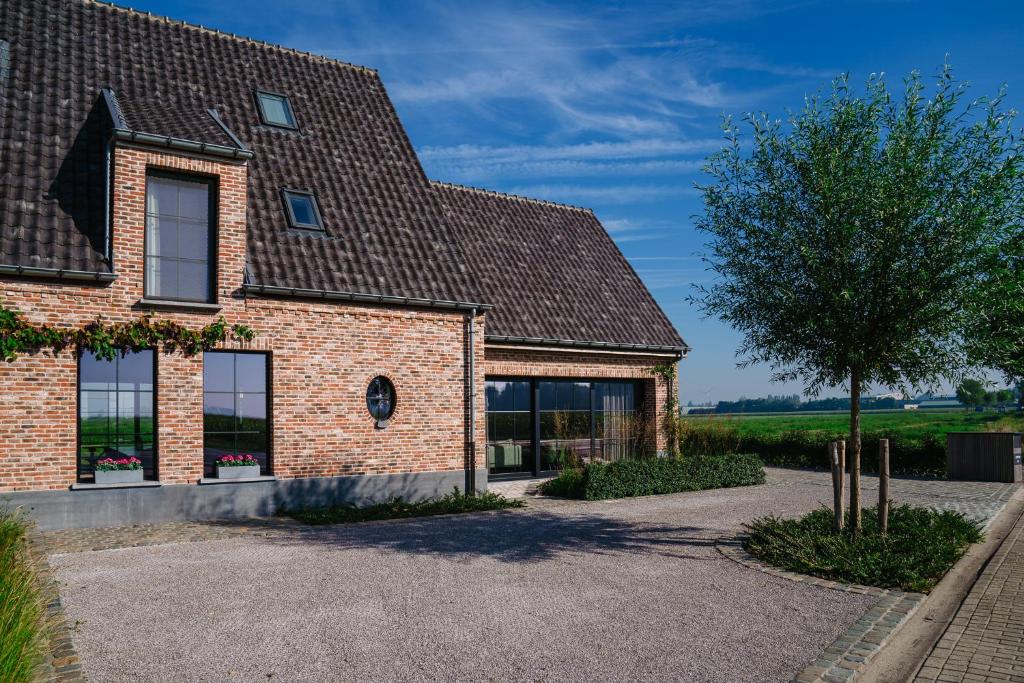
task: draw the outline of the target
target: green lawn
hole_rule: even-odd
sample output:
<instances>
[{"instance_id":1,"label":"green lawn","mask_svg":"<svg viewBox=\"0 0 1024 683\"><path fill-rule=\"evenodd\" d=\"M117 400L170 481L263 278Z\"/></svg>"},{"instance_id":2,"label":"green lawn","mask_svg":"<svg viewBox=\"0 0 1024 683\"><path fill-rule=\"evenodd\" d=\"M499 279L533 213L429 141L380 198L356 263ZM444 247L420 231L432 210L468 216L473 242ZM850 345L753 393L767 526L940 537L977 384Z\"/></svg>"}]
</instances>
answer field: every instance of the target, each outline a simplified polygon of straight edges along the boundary
<instances>
[{"instance_id":1,"label":"green lawn","mask_svg":"<svg viewBox=\"0 0 1024 683\"><path fill-rule=\"evenodd\" d=\"M908 437L919 437L929 434L943 434L958 431L1024 431L1024 416L1013 413L999 413L992 411L980 413L959 409L946 411L883 411L862 413L862 430L867 431L892 430ZM709 416L696 416L683 418L688 421L707 419L724 420L734 424L741 435L764 434L776 434L787 431L813 431L840 432L849 430L849 414L845 412L836 413L800 414Z\"/></svg>"}]
</instances>

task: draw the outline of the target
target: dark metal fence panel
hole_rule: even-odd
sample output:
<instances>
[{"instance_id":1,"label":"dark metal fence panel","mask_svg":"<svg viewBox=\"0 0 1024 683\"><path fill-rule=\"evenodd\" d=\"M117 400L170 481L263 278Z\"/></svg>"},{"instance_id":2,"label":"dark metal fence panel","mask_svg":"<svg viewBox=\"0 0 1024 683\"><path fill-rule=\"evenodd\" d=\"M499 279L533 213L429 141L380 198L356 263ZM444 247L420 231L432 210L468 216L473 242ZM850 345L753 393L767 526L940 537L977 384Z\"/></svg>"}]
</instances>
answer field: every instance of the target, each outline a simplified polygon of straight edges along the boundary
<instances>
[{"instance_id":1,"label":"dark metal fence panel","mask_svg":"<svg viewBox=\"0 0 1024 683\"><path fill-rule=\"evenodd\" d=\"M1008 432L959 432L947 434L947 477L952 480L963 480L1009 482L1022 482L1021 445L1022 433Z\"/></svg>"}]
</instances>

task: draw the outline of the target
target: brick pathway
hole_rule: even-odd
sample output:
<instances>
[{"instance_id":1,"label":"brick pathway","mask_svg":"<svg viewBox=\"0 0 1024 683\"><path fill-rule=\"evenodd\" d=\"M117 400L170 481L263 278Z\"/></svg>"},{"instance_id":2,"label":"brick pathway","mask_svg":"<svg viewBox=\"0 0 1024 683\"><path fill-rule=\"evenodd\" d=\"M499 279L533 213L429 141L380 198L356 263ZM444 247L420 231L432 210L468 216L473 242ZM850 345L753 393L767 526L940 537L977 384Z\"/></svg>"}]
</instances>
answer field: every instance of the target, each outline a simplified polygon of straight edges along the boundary
<instances>
[{"instance_id":1,"label":"brick pathway","mask_svg":"<svg viewBox=\"0 0 1024 683\"><path fill-rule=\"evenodd\" d=\"M934 681L951 682L973 681L986 682L1024 681L1024 518L1021 518L997 551L970 592L948 628L929 656L915 680L930 683Z\"/></svg>"}]
</instances>

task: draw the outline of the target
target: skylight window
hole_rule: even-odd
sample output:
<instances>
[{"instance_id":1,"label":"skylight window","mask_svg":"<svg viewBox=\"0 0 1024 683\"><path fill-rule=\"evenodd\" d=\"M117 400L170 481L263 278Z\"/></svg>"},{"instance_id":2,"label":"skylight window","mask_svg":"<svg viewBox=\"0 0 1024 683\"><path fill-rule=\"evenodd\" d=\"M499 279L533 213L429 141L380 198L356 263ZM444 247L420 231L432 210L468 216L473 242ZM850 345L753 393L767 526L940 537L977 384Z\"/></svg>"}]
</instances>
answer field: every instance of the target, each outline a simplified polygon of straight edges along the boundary
<instances>
[{"instance_id":1,"label":"skylight window","mask_svg":"<svg viewBox=\"0 0 1024 683\"><path fill-rule=\"evenodd\" d=\"M262 121L266 124L293 129L297 127L288 96L264 91L257 91L256 95Z\"/></svg>"},{"instance_id":2,"label":"skylight window","mask_svg":"<svg viewBox=\"0 0 1024 683\"><path fill-rule=\"evenodd\" d=\"M288 216L289 222L293 228L320 230L324 229L315 197L312 193L293 190L282 190L285 205Z\"/></svg>"}]
</instances>

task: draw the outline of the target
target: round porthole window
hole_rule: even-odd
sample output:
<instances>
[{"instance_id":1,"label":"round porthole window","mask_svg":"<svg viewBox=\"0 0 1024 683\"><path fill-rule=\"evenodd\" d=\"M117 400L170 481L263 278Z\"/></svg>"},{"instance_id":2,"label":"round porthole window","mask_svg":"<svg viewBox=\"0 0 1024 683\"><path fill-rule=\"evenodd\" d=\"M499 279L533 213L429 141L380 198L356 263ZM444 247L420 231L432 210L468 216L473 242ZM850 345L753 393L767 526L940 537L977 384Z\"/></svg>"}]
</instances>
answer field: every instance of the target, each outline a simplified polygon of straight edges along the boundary
<instances>
[{"instance_id":1,"label":"round porthole window","mask_svg":"<svg viewBox=\"0 0 1024 683\"><path fill-rule=\"evenodd\" d=\"M366 399L369 412L376 421L379 428L385 427L394 410L396 397L394 387L390 380L382 376L378 376L371 381L367 389Z\"/></svg>"}]
</instances>

